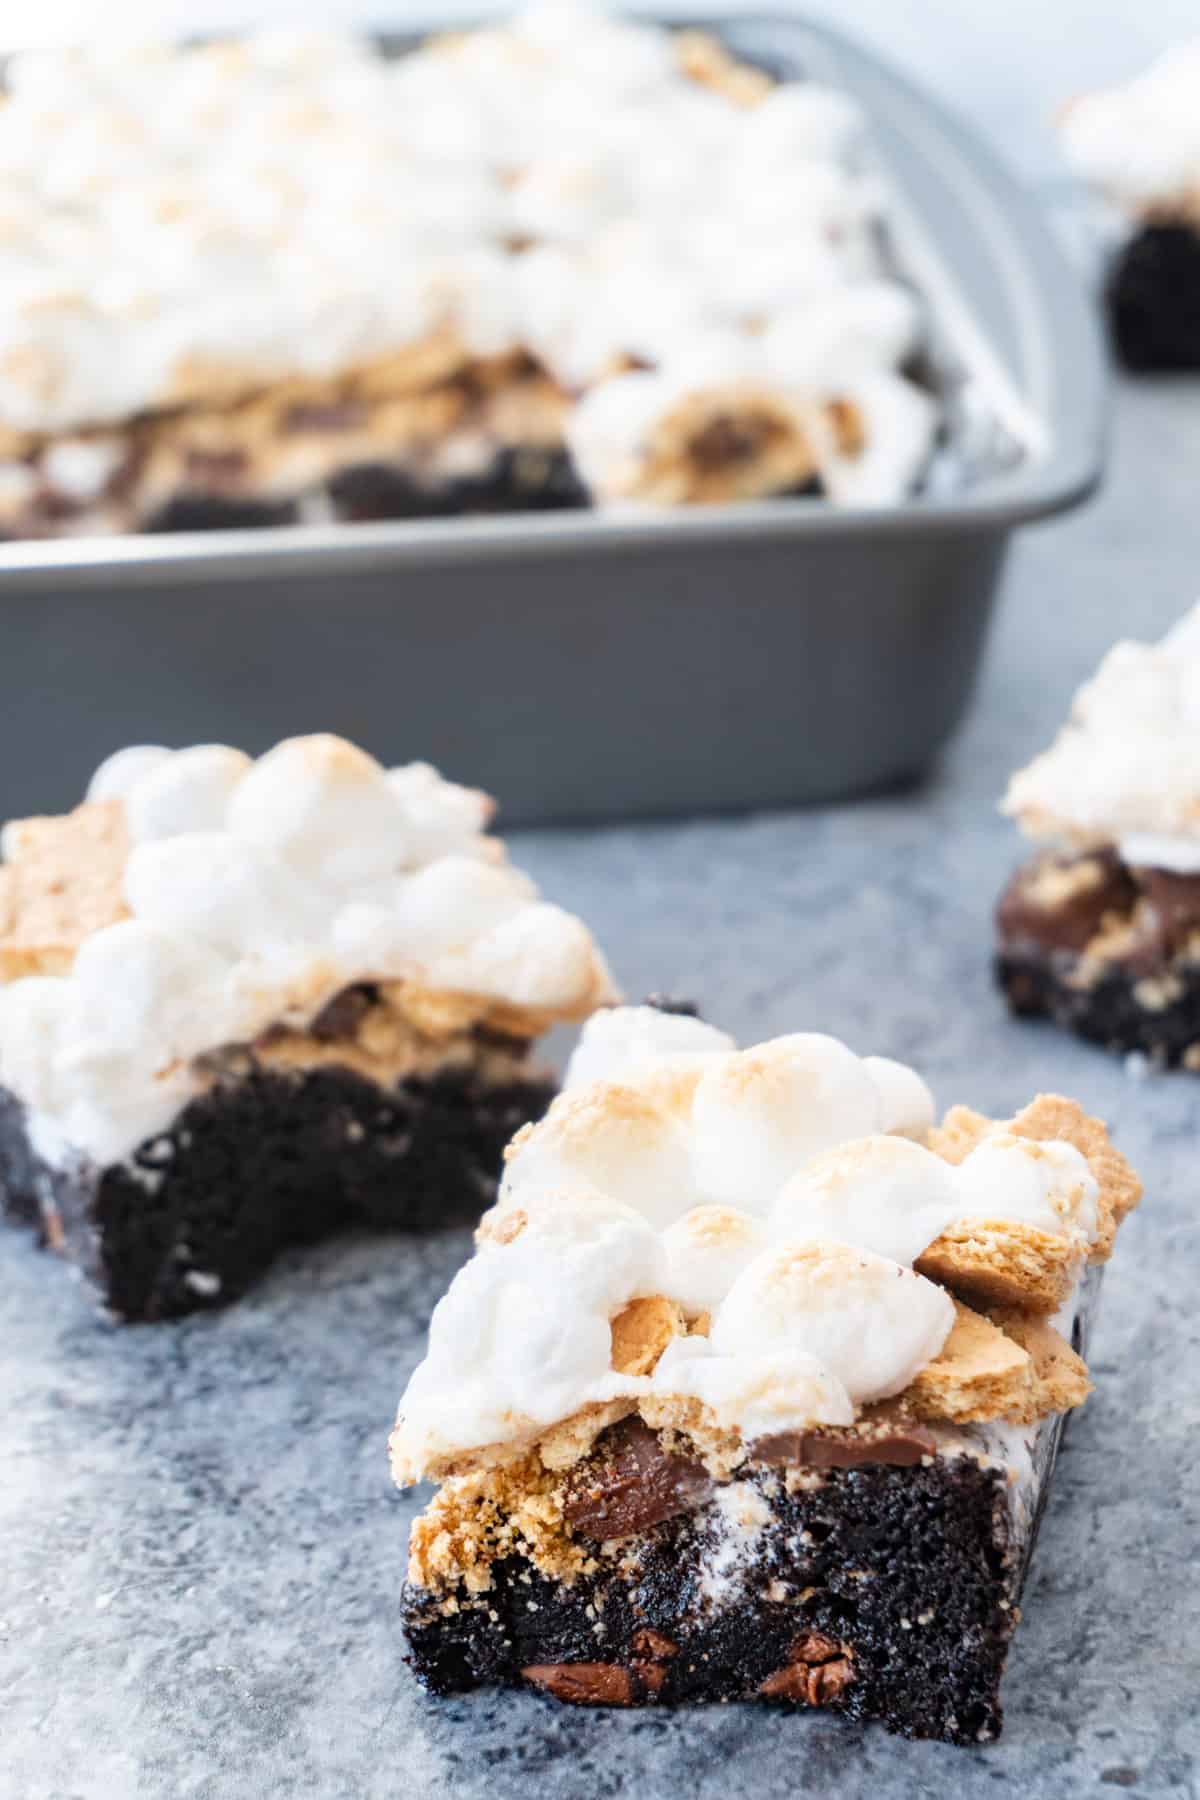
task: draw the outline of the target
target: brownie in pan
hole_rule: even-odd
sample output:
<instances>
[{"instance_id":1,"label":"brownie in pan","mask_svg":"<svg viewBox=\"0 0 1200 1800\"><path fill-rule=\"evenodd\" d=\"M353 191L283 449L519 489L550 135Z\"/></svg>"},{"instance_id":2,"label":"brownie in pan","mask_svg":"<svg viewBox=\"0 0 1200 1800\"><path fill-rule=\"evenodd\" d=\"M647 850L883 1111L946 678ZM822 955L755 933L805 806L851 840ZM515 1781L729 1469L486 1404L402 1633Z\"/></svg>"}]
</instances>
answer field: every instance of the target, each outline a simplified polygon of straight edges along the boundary
<instances>
[{"instance_id":1,"label":"brownie in pan","mask_svg":"<svg viewBox=\"0 0 1200 1800\"><path fill-rule=\"evenodd\" d=\"M557 1083L533 1052L539 1035L613 997L605 967L584 924L546 901L485 830L492 803L418 763L388 770L346 740L322 736L289 740L257 760L224 746L124 750L100 767L84 804L66 816L18 821L5 828L0 876L0 1205L88 1274L107 1309L123 1320L159 1319L234 1300L283 1248L354 1226L411 1230L476 1216L494 1200L503 1147L518 1127L544 1112Z\"/></svg>"},{"instance_id":2,"label":"brownie in pan","mask_svg":"<svg viewBox=\"0 0 1200 1800\"><path fill-rule=\"evenodd\" d=\"M940 409L914 370L928 332L920 300L894 273L884 191L865 154L865 123L851 102L811 81L779 81L736 61L714 40L553 3L392 56L365 37L278 32L156 49L51 52L8 59L0 115L6 227L0 247L0 527L13 537L387 518L646 502L673 505L822 490L835 502L894 502L911 492L930 454Z\"/></svg>"},{"instance_id":3,"label":"brownie in pan","mask_svg":"<svg viewBox=\"0 0 1200 1800\"><path fill-rule=\"evenodd\" d=\"M1060 126L1064 151L1078 173L1116 208L1125 226L1107 277L1106 295L1116 347L1124 364L1135 371L1200 370L1200 38L1173 48L1130 83L1083 95L1065 109Z\"/></svg>"},{"instance_id":4,"label":"brownie in pan","mask_svg":"<svg viewBox=\"0 0 1200 1800\"><path fill-rule=\"evenodd\" d=\"M1200 608L1155 644L1119 642L1075 698L1070 718L1051 747L1011 779L1004 807L1042 848L1016 871L996 907L996 975L1014 1013L1047 1018L1114 1051L1143 1052L1157 1064L1200 1069L1200 739Z\"/></svg>"},{"instance_id":5,"label":"brownie in pan","mask_svg":"<svg viewBox=\"0 0 1200 1800\"><path fill-rule=\"evenodd\" d=\"M560 1098L510 1146L499 1202L480 1225L477 1250L434 1312L427 1357L410 1379L391 1444L395 1478L441 1484L413 1527L401 1612L416 1676L437 1695L494 1683L535 1688L560 1701L616 1707L739 1700L830 1710L904 1734L971 1745L1000 1731L1000 1683L1064 1418L1089 1392L1084 1333L1098 1274L1140 1186L1099 1123L1069 1099L1042 1095L1006 1122L956 1106L938 1126L928 1090L912 1070L810 1033L745 1049L700 1021L619 1007L588 1022Z\"/></svg>"}]
</instances>

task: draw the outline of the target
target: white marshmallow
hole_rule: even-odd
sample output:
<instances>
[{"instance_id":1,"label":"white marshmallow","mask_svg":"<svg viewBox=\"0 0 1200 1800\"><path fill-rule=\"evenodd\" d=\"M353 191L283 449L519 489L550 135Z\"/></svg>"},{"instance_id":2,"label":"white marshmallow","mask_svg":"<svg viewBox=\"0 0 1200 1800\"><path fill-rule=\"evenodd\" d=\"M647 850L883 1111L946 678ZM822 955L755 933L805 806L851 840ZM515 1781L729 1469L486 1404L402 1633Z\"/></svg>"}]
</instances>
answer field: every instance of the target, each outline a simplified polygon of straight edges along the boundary
<instances>
[{"instance_id":1,"label":"white marshmallow","mask_svg":"<svg viewBox=\"0 0 1200 1800\"><path fill-rule=\"evenodd\" d=\"M601 1080L624 1080L660 1063L733 1052L737 1045L729 1035L690 1015L666 1013L652 1006L622 1006L602 1009L592 1014L583 1026L578 1043L568 1063L563 1086L569 1090Z\"/></svg>"},{"instance_id":2,"label":"white marshmallow","mask_svg":"<svg viewBox=\"0 0 1200 1800\"><path fill-rule=\"evenodd\" d=\"M274 853L304 875L334 888L378 879L402 867L408 850L401 805L376 760L339 737L322 736L287 740L259 760L234 792L227 822L234 835Z\"/></svg>"},{"instance_id":3,"label":"white marshmallow","mask_svg":"<svg viewBox=\"0 0 1200 1800\"><path fill-rule=\"evenodd\" d=\"M151 1061L161 1065L194 1055L211 1045L222 1024L213 1018L214 1001L219 1008L231 967L229 961L199 939L167 931L140 918L130 918L98 932L82 943L72 970L82 1033L126 1050L145 1046Z\"/></svg>"},{"instance_id":4,"label":"white marshmallow","mask_svg":"<svg viewBox=\"0 0 1200 1800\"><path fill-rule=\"evenodd\" d=\"M502 1191L506 1197L518 1197L527 1190L593 1187L635 1207L656 1228L669 1224L695 1204L687 1139L679 1121L632 1087L602 1083L561 1097L541 1124L509 1148Z\"/></svg>"},{"instance_id":5,"label":"white marshmallow","mask_svg":"<svg viewBox=\"0 0 1200 1800\"><path fill-rule=\"evenodd\" d=\"M496 841L479 839L494 812L493 803L485 793L445 781L429 763L414 763L386 770L385 779L404 812L410 864L422 865L454 852L478 855L481 841L490 844Z\"/></svg>"},{"instance_id":6,"label":"white marshmallow","mask_svg":"<svg viewBox=\"0 0 1200 1800\"><path fill-rule=\"evenodd\" d=\"M993 1133L971 1151L957 1170L958 1218L1000 1219L1024 1222L1056 1235L1073 1236L1088 1244L1095 1243L1098 1227L1098 1184L1085 1158L1073 1145L1058 1141L1041 1143L1004 1133Z\"/></svg>"},{"instance_id":7,"label":"white marshmallow","mask_svg":"<svg viewBox=\"0 0 1200 1800\"><path fill-rule=\"evenodd\" d=\"M901 1136L875 1136L845 1144L817 1158L785 1185L773 1204L768 1224L776 1239L821 1238L876 1252L900 1264L911 1265L960 1211L960 1202L952 1168L940 1158Z\"/></svg>"},{"instance_id":8,"label":"white marshmallow","mask_svg":"<svg viewBox=\"0 0 1200 1800\"><path fill-rule=\"evenodd\" d=\"M537 888L527 876L506 866L493 866L460 854L450 854L403 879L397 886L395 906L396 927L408 944L410 955L428 961L464 946L527 910L537 898Z\"/></svg>"},{"instance_id":9,"label":"white marshmallow","mask_svg":"<svg viewBox=\"0 0 1200 1800\"><path fill-rule=\"evenodd\" d=\"M1115 842L1127 847L1131 861L1193 874L1200 865L1200 610L1198 606L1156 645L1121 641L1108 652L1094 677L1075 695L1070 718L1050 748L1012 776L1002 807L1029 836L1086 843Z\"/></svg>"},{"instance_id":10,"label":"white marshmallow","mask_svg":"<svg viewBox=\"0 0 1200 1800\"><path fill-rule=\"evenodd\" d=\"M484 1236L480 1252L457 1275L431 1318L427 1353L404 1393L400 1431L402 1462L415 1475L437 1457L526 1434L555 1422L577 1406L645 1388L645 1383L612 1372L610 1321L632 1298L658 1290L663 1274L662 1248L655 1233L635 1211L601 1195L577 1189L548 1203L499 1208L484 1224L502 1236Z\"/></svg>"},{"instance_id":11,"label":"white marshmallow","mask_svg":"<svg viewBox=\"0 0 1200 1800\"><path fill-rule=\"evenodd\" d=\"M515 1005L536 1008L583 1004L603 970L586 926L577 917L550 903L537 901L517 911L477 939L462 958L439 960L434 966L434 975L446 985L474 992L504 996Z\"/></svg>"},{"instance_id":12,"label":"white marshmallow","mask_svg":"<svg viewBox=\"0 0 1200 1800\"><path fill-rule=\"evenodd\" d=\"M1149 207L1190 197L1200 176L1200 38L1169 49L1143 73L1128 84L1079 96L1062 114L1060 130L1064 151L1078 173L1136 215Z\"/></svg>"},{"instance_id":13,"label":"white marshmallow","mask_svg":"<svg viewBox=\"0 0 1200 1800\"><path fill-rule=\"evenodd\" d=\"M205 745L156 758L145 771L136 775L122 793L130 835L136 843L192 831L219 831L225 826L232 795L252 764L246 753L225 746Z\"/></svg>"},{"instance_id":14,"label":"white marshmallow","mask_svg":"<svg viewBox=\"0 0 1200 1800\"><path fill-rule=\"evenodd\" d=\"M888 1058L877 1056L863 1058L863 1066L872 1078L880 1098L882 1110L880 1129L884 1132L923 1141L936 1121L933 1093L917 1072L910 1067Z\"/></svg>"},{"instance_id":15,"label":"white marshmallow","mask_svg":"<svg viewBox=\"0 0 1200 1800\"><path fill-rule=\"evenodd\" d=\"M122 800L137 783L171 758L173 753L165 747L152 745L138 745L119 750L108 757L98 766L86 789L86 799L91 802Z\"/></svg>"},{"instance_id":16,"label":"white marshmallow","mask_svg":"<svg viewBox=\"0 0 1200 1800\"><path fill-rule=\"evenodd\" d=\"M705 1197L764 1215L783 1184L810 1159L837 1143L879 1130L883 1111L876 1087L858 1058L836 1039L815 1034L796 1034L706 1066L696 1090L693 1115L693 1152L696 1188Z\"/></svg>"},{"instance_id":17,"label":"white marshmallow","mask_svg":"<svg viewBox=\"0 0 1200 1800\"><path fill-rule=\"evenodd\" d=\"M815 1357L798 1350L766 1350L719 1354L704 1337L677 1338L668 1344L655 1369L652 1384L656 1395L694 1397L709 1409L717 1426L739 1431L747 1441L822 1424L843 1426L853 1424L855 1407L841 1382Z\"/></svg>"},{"instance_id":18,"label":"white marshmallow","mask_svg":"<svg viewBox=\"0 0 1200 1800\"><path fill-rule=\"evenodd\" d=\"M126 898L135 916L166 931L181 930L234 957L286 940L320 939L325 929L324 909L290 867L268 851L223 832L194 832L137 845L130 857L125 874Z\"/></svg>"},{"instance_id":19,"label":"white marshmallow","mask_svg":"<svg viewBox=\"0 0 1200 1800\"><path fill-rule=\"evenodd\" d=\"M956 1316L948 1293L931 1282L885 1257L829 1241L809 1240L766 1251L742 1273L719 1308L709 1336L714 1350L721 1354L758 1353L764 1350L799 1351L814 1357L842 1384L853 1402L861 1405L900 1392L941 1348Z\"/></svg>"},{"instance_id":20,"label":"white marshmallow","mask_svg":"<svg viewBox=\"0 0 1200 1800\"><path fill-rule=\"evenodd\" d=\"M744 1268L767 1246L768 1237L761 1220L732 1208L707 1205L693 1208L665 1229L662 1240L667 1256L667 1291L690 1316L714 1311Z\"/></svg>"},{"instance_id":21,"label":"white marshmallow","mask_svg":"<svg viewBox=\"0 0 1200 1800\"><path fill-rule=\"evenodd\" d=\"M77 998L73 983L64 978L31 976L0 986L0 1082L35 1111L53 1111L61 1091L61 1061L64 1049L71 1041L77 1019Z\"/></svg>"}]
</instances>

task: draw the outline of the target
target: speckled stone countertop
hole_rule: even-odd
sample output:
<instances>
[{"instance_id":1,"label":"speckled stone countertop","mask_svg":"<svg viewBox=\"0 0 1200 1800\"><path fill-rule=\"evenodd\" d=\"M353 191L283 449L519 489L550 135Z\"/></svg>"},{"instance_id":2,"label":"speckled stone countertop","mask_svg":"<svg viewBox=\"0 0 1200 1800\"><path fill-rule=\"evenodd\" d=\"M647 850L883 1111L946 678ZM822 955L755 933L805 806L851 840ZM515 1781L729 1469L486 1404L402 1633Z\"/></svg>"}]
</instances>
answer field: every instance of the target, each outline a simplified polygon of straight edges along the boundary
<instances>
[{"instance_id":1,"label":"speckled stone countertop","mask_svg":"<svg viewBox=\"0 0 1200 1800\"><path fill-rule=\"evenodd\" d=\"M1200 466L1200 385L1148 385L1122 393L1115 461L1105 495L1087 512L1024 536L1014 558L980 696L970 722L924 789L844 809L665 827L525 835L517 849L554 896L590 917L629 992L660 988L699 997L709 1016L748 1040L813 1027L920 1065L940 1096L1003 1113L1045 1087L1073 1094L1107 1117L1147 1181L1148 1201L1125 1231L1108 1279L1093 1358L1098 1391L1071 1428L1006 1685L1007 1731L999 1744L973 1752L906 1743L826 1717L733 1707L704 1712L582 1713L525 1693L432 1702L417 1690L403 1664L395 1617L413 1499L389 1488L384 1444L401 1385L418 1356L430 1308L467 1248L467 1234L338 1244L291 1260L235 1311L169 1327L115 1330L95 1316L65 1270L16 1232L0 1235L0 1787L4 1800L214 1800L294 1796L578 1797L825 1793L882 1800L943 1792L1049 1800L1124 1788L1145 1796L1198 1793L1200 1410L1197 1393L1200 1172L1195 1151L1200 1084L1184 1076L1134 1077L1119 1060L1006 1018L988 984L989 907L1017 847L993 806L1007 771L1048 738L1074 685L1116 634L1158 632L1200 588L1195 472Z\"/></svg>"}]
</instances>

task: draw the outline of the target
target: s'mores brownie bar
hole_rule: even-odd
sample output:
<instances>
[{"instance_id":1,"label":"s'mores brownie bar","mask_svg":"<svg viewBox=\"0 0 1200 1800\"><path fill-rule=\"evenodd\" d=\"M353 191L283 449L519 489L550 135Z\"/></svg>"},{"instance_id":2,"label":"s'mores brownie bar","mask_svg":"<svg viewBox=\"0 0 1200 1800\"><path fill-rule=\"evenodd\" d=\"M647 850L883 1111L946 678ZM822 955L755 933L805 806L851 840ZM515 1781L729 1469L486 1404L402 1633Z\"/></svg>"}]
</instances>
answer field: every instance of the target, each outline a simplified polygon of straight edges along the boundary
<instances>
[{"instance_id":1,"label":"s'mores brownie bar","mask_svg":"<svg viewBox=\"0 0 1200 1800\"><path fill-rule=\"evenodd\" d=\"M531 1686L566 1702L625 1706L737 1699L826 1708L912 1736L969 1744L996 1736L1001 1724L999 1684L1065 1415L1089 1393L1084 1331L1101 1266L1141 1188L1100 1124L1070 1100L1043 1095L1005 1122L956 1106L938 1127L927 1087L911 1069L808 1033L742 1050L710 1025L621 1007L589 1022L560 1099L510 1146L499 1202L480 1225L477 1251L433 1313L427 1357L410 1379L391 1443L395 1479L442 1484L412 1530L403 1613L414 1671L438 1695L489 1683Z\"/></svg>"},{"instance_id":2,"label":"s'mores brownie bar","mask_svg":"<svg viewBox=\"0 0 1200 1800\"><path fill-rule=\"evenodd\" d=\"M31 536L506 512L639 501L670 505L819 492L835 503L892 504L910 495L925 469L944 410L915 368L929 336L924 305L893 267L888 198L865 153L866 123L852 102L810 80L775 81L700 34L632 23L558 1L391 56L366 36L269 30L238 40L32 52L6 58L0 114L0 532Z\"/></svg>"},{"instance_id":3,"label":"s'mores brownie bar","mask_svg":"<svg viewBox=\"0 0 1200 1800\"><path fill-rule=\"evenodd\" d=\"M1124 363L1133 370L1200 369L1200 42L1199 38L1173 48L1130 83L1086 94L1064 109L1059 131L1066 156L1078 173L1115 208L1124 225L1123 241L1108 275L1107 298L1116 346Z\"/></svg>"},{"instance_id":4,"label":"s'mores brownie bar","mask_svg":"<svg viewBox=\"0 0 1200 1800\"><path fill-rule=\"evenodd\" d=\"M1117 1052L1143 1052L1158 1064L1200 1069L1200 613L1197 607L1156 644L1120 641L1074 699L1069 719L1050 748L1011 778L1003 808L1043 849L1017 870L998 902L996 976L1015 1014L1047 1018Z\"/></svg>"},{"instance_id":5,"label":"s'mores brownie bar","mask_svg":"<svg viewBox=\"0 0 1200 1800\"><path fill-rule=\"evenodd\" d=\"M584 924L540 896L486 829L492 802L418 763L391 769L334 735L290 739L256 760L230 747L128 748L98 769L84 804L65 816L21 820L5 828L0 876L0 1206L87 1272L110 1312L125 1320L159 1319L225 1303L243 1292L282 1248L353 1226L413 1229L478 1215L493 1200L503 1147L518 1126L542 1113L557 1085L530 1050L551 1024L581 1018L613 996L607 970Z\"/></svg>"}]
</instances>

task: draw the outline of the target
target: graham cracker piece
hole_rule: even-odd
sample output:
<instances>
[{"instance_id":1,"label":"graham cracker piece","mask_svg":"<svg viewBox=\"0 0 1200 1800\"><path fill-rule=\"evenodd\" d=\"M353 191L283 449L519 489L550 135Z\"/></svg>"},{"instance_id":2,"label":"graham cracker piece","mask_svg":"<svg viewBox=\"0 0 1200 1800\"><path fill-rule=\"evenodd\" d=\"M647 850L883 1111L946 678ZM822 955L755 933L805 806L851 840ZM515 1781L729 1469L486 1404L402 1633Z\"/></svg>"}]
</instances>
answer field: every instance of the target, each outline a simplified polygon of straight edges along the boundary
<instances>
[{"instance_id":1,"label":"graham cracker piece","mask_svg":"<svg viewBox=\"0 0 1200 1800\"><path fill-rule=\"evenodd\" d=\"M1128 1214L1138 1206L1144 1187L1125 1157L1111 1143L1105 1122L1088 1114L1075 1102L1058 1095L1040 1094L1012 1119L1007 1128L1015 1135L1041 1141L1058 1139L1072 1144L1085 1157L1099 1186L1099 1232L1089 1260L1105 1261L1111 1251L1117 1228Z\"/></svg>"},{"instance_id":2,"label":"graham cracker piece","mask_svg":"<svg viewBox=\"0 0 1200 1800\"><path fill-rule=\"evenodd\" d=\"M969 1422L1005 1417L1025 1418L1034 1398L1034 1366L1030 1353L993 1321L955 1300L955 1322L939 1354L920 1371L901 1398L919 1419Z\"/></svg>"},{"instance_id":3,"label":"graham cracker piece","mask_svg":"<svg viewBox=\"0 0 1200 1800\"><path fill-rule=\"evenodd\" d=\"M1086 1364L1065 1339L1045 1318L1014 1308L997 1308L990 1313L994 1323L1028 1354L1032 1364L1034 1417L1067 1411L1082 1404L1092 1390Z\"/></svg>"},{"instance_id":4,"label":"graham cracker piece","mask_svg":"<svg viewBox=\"0 0 1200 1800\"><path fill-rule=\"evenodd\" d=\"M5 831L6 862L0 866L0 982L32 975L60 975L68 971L83 940L129 915L124 896L124 873L130 847L123 806L117 801L85 803L69 814L13 822Z\"/></svg>"},{"instance_id":5,"label":"graham cracker piece","mask_svg":"<svg viewBox=\"0 0 1200 1800\"><path fill-rule=\"evenodd\" d=\"M662 1296L649 1296L633 1300L611 1322L612 1346L612 1368L622 1374L641 1376L651 1374L671 1339L686 1332L684 1313L678 1305Z\"/></svg>"},{"instance_id":6,"label":"graham cracker piece","mask_svg":"<svg viewBox=\"0 0 1200 1800\"><path fill-rule=\"evenodd\" d=\"M1024 1222L971 1218L951 1224L913 1264L921 1274L981 1305L1011 1305L1039 1312L1055 1312L1067 1299L1075 1282L1081 1259L1077 1243Z\"/></svg>"},{"instance_id":7,"label":"graham cracker piece","mask_svg":"<svg viewBox=\"0 0 1200 1800\"><path fill-rule=\"evenodd\" d=\"M542 1468L534 1456L501 1467L465 1474L447 1480L411 1527L408 1576L414 1584L437 1593L462 1585L471 1595L486 1592L492 1585L494 1563L511 1554L524 1554L547 1576L568 1583L592 1561L588 1550L570 1538L563 1521L560 1478Z\"/></svg>"},{"instance_id":8,"label":"graham cracker piece","mask_svg":"<svg viewBox=\"0 0 1200 1800\"><path fill-rule=\"evenodd\" d=\"M1110 1255L1118 1226L1140 1201L1143 1185L1123 1155L1112 1145L1104 1121L1087 1114L1076 1102L1059 1095L1040 1094L1008 1122L997 1122L964 1106L953 1107L929 1136L929 1148L948 1162L958 1165L987 1137L999 1131L1039 1142L1060 1141L1070 1143L1084 1156L1098 1185L1098 1232L1087 1260L1101 1263ZM980 1298L1000 1304L1032 1304L1039 1310L1054 1310L1068 1291L1050 1267L1042 1271L1035 1284L1038 1291L1059 1296L1038 1300L1014 1290L1001 1292L999 1267L991 1292L977 1281L974 1288ZM1022 1268L1032 1268L1038 1253L1033 1227L1004 1227L1009 1238L1019 1234L1024 1241L1001 1252L1008 1273L1019 1278ZM993 1236L1001 1227L986 1222L972 1225L968 1234L974 1237ZM954 1287L953 1273L939 1274L935 1263L926 1268L924 1257L917 1267ZM953 1238L967 1227L956 1227L944 1237ZM1052 1243L1050 1234L1041 1234L1044 1245ZM937 1251L944 1241L940 1239L930 1250Z\"/></svg>"},{"instance_id":9,"label":"graham cracker piece","mask_svg":"<svg viewBox=\"0 0 1200 1800\"><path fill-rule=\"evenodd\" d=\"M929 1148L944 1160L954 1165L961 1164L969 1153L991 1132L1001 1128L997 1121L964 1105L956 1105L947 1112L940 1126L934 1126L930 1131L927 1142Z\"/></svg>"}]
</instances>

